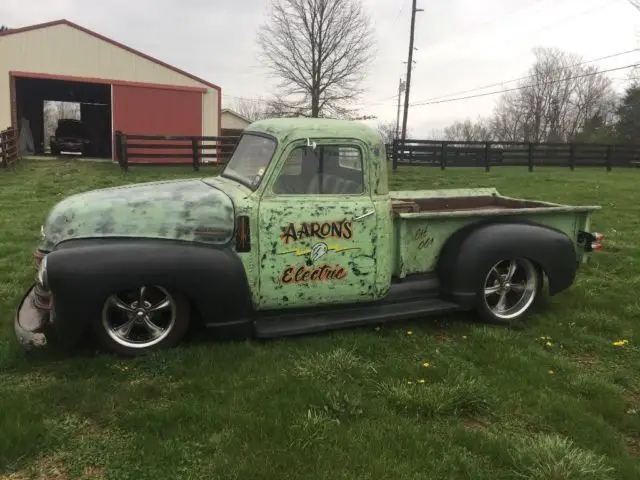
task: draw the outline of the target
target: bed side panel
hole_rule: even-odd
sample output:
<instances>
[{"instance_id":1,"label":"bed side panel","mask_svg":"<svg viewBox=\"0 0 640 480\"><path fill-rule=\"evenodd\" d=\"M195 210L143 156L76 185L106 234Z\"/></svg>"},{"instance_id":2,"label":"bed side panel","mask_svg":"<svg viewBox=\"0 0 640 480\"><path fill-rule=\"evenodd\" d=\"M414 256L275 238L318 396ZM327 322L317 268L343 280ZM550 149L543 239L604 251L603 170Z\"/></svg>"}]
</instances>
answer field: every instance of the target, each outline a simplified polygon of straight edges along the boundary
<instances>
[{"instance_id":1,"label":"bed side panel","mask_svg":"<svg viewBox=\"0 0 640 480\"><path fill-rule=\"evenodd\" d=\"M431 272L435 270L439 253L449 237L458 230L473 223L484 224L488 222L499 222L527 221L553 228L565 233L575 245L578 230L583 224L583 214L561 211L557 212L523 214L515 216L502 217L499 212L482 216L466 217L453 217L425 218L415 217L411 218L395 217L396 229L398 233L396 266L395 273L397 277L403 278L409 275Z\"/></svg>"}]
</instances>

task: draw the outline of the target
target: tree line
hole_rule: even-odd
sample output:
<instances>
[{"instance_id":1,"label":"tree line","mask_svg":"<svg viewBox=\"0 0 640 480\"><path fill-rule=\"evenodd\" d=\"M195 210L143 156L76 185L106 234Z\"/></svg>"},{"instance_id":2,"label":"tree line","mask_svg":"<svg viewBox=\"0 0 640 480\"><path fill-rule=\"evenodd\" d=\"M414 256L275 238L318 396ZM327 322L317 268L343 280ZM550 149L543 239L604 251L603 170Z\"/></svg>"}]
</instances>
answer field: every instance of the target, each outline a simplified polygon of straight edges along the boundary
<instances>
[{"instance_id":1,"label":"tree line","mask_svg":"<svg viewBox=\"0 0 640 480\"><path fill-rule=\"evenodd\" d=\"M626 90L619 96L614 89L612 80L596 66L587 66L582 58L573 54L550 48L535 48L535 60L527 75L519 81L517 87L501 95L491 115L473 120L456 121L436 134L440 139L454 141L509 141L543 143L548 142L621 143L636 143L640 133L640 78L637 68L632 71Z\"/></svg>"}]
</instances>

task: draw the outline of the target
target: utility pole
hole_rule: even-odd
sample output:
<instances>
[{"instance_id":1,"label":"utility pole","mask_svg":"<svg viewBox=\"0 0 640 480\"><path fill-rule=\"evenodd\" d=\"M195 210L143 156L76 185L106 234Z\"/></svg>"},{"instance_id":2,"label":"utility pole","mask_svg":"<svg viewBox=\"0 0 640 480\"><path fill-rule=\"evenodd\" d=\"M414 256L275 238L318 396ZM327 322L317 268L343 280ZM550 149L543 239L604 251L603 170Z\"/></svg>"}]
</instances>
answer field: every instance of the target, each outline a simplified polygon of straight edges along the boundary
<instances>
[{"instance_id":1,"label":"utility pole","mask_svg":"<svg viewBox=\"0 0 640 480\"><path fill-rule=\"evenodd\" d=\"M397 114L397 118L395 135L395 139L398 139L400 134L400 117L401 99L401 95L405 86L405 84L401 77L399 83L398 95Z\"/></svg>"},{"instance_id":2,"label":"utility pole","mask_svg":"<svg viewBox=\"0 0 640 480\"><path fill-rule=\"evenodd\" d=\"M417 9L417 0L413 0L412 5L412 10L410 34L409 51L408 56L405 95L404 111L402 133L402 147L404 152L404 145L406 138L406 134L408 115L409 100L410 92L411 74L413 66L414 37L415 31L415 23L416 13L424 9ZM393 172L395 172L397 168L397 162L394 162Z\"/></svg>"}]
</instances>

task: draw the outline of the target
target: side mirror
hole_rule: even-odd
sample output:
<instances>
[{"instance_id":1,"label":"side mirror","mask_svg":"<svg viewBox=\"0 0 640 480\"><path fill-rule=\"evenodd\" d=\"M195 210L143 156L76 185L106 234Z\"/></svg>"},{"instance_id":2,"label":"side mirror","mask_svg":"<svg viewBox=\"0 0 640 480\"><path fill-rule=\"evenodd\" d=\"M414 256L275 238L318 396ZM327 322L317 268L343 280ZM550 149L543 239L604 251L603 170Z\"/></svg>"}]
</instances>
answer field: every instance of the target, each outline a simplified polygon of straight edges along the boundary
<instances>
[{"instance_id":1,"label":"side mirror","mask_svg":"<svg viewBox=\"0 0 640 480\"><path fill-rule=\"evenodd\" d=\"M317 146L316 142L311 141L308 137L306 147L311 147L312 151L315 151L317 147Z\"/></svg>"}]
</instances>

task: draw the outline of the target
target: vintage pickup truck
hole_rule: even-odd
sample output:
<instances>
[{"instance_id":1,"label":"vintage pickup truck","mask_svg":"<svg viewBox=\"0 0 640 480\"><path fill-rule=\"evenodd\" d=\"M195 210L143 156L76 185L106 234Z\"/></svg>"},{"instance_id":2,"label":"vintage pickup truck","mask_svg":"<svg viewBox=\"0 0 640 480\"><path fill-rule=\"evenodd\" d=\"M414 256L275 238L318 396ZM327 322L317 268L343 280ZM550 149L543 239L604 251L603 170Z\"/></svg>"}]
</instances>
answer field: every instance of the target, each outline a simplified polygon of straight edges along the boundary
<instances>
[{"instance_id":1,"label":"vintage pickup truck","mask_svg":"<svg viewBox=\"0 0 640 480\"><path fill-rule=\"evenodd\" d=\"M37 277L20 304L13 324L23 346L53 343L71 346L90 331L105 350L124 355L135 355L179 343L191 321L202 321L205 326L265 338L474 309L484 321L506 324L523 320L537 302L546 277L550 296L571 286L586 253L602 247L600 234L589 232L591 216L598 206L571 206L506 197L491 189L388 191L386 148L377 132L361 123L326 119L272 119L255 122L244 132L229 162L217 177L147 183L91 191L65 198L52 209L42 228L42 240L35 253Z\"/></svg>"}]
</instances>

